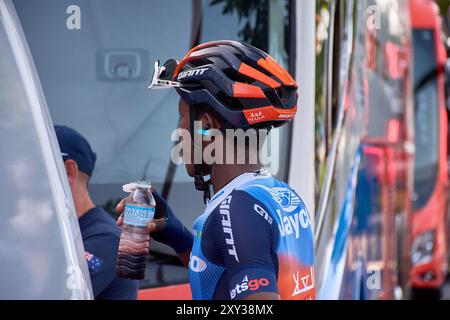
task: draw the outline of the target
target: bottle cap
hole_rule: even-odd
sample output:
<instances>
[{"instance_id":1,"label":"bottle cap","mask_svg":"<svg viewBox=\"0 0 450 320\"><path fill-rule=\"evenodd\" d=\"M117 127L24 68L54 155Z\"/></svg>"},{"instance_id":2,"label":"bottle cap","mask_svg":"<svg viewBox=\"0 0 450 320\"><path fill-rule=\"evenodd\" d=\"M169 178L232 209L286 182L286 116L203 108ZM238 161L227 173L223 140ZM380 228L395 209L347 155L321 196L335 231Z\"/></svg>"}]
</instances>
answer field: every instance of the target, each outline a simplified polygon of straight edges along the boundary
<instances>
[{"instance_id":1,"label":"bottle cap","mask_svg":"<svg viewBox=\"0 0 450 320\"><path fill-rule=\"evenodd\" d=\"M129 193L134 191L138 188L143 189L150 189L151 187L151 183L146 181L136 181L138 182L133 182L126 184L122 186L123 191Z\"/></svg>"},{"instance_id":2,"label":"bottle cap","mask_svg":"<svg viewBox=\"0 0 450 320\"><path fill-rule=\"evenodd\" d=\"M132 192L136 190L136 182L133 182L126 184L122 186L123 191L128 193Z\"/></svg>"},{"instance_id":3,"label":"bottle cap","mask_svg":"<svg viewBox=\"0 0 450 320\"><path fill-rule=\"evenodd\" d=\"M136 184L136 188L145 189L150 189L151 187L151 183L146 181L137 181Z\"/></svg>"}]
</instances>

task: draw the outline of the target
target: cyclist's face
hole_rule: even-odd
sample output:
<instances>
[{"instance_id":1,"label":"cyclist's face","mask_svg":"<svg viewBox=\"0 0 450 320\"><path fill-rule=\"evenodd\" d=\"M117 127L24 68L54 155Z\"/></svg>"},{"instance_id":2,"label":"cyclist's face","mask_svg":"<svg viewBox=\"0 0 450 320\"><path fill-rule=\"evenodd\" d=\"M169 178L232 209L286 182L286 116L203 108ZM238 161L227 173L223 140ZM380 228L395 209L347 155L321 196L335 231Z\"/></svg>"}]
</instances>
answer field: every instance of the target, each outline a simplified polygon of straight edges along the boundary
<instances>
[{"instance_id":1,"label":"cyclist's face","mask_svg":"<svg viewBox=\"0 0 450 320\"><path fill-rule=\"evenodd\" d=\"M180 118L179 129L189 131L190 121L189 106L181 99L180 98L179 105L179 112ZM181 144L182 144L181 148L183 148L180 150L191 150L190 155L191 153L191 161L188 163L185 162L185 165L188 175L192 177L194 176L193 155L193 148L190 139L182 139Z\"/></svg>"},{"instance_id":2,"label":"cyclist's face","mask_svg":"<svg viewBox=\"0 0 450 320\"><path fill-rule=\"evenodd\" d=\"M189 138L182 138L181 145L181 155L185 164L186 168L188 174L192 177L194 176L194 146L193 141L191 136L190 138L190 106L180 98L179 107L179 112L180 118L179 129L183 130L183 132L189 132ZM200 122L201 128L216 129L220 128L220 123L213 115L208 112L205 112L196 120ZM200 137L196 144L197 152L200 147L203 156L203 151L211 142L216 140L204 140ZM203 162L205 160L201 157L202 165L202 170L204 174L209 174L211 169L211 165ZM185 150L190 150L190 155L183 155ZM198 134L196 138L198 139Z\"/></svg>"}]
</instances>

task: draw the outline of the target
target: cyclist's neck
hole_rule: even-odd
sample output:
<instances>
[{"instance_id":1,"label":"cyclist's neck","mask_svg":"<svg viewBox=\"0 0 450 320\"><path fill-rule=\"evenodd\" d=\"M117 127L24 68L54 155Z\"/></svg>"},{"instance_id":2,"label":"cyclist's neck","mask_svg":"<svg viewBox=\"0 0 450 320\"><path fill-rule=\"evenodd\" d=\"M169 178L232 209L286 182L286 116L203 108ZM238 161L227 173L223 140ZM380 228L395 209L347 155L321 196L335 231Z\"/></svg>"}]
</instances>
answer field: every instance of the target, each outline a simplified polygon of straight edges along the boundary
<instances>
[{"instance_id":1,"label":"cyclist's neck","mask_svg":"<svg viewBox=\"0 0 450 320\"><path fill-rule=\"evenodd\" d=\"M213 188L213 192L216 193L221 189L228 183L234 179L242 174L251 172L255 172L261 170L263 166L260 164L215 164L211 171L211 181Z\"/></svg>"}]
</instances>

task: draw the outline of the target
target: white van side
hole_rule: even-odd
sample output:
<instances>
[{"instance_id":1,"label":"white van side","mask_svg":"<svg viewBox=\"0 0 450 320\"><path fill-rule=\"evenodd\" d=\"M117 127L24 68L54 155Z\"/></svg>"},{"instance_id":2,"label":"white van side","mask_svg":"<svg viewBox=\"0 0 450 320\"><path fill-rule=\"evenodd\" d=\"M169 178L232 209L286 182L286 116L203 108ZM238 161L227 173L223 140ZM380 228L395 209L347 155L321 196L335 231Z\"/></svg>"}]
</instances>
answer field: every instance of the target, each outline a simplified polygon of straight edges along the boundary
<instances>
[{"instance_id":1,"label":"white van side","mask_svg":"<svg viewBox=\"0 0 450 320\"><path fill-rule=\"evenodd\" d=\"M13 5L9 0L0 0L0 178L0 222L0 264L2 268L0 275L0 299L92 299L93 295L80 232L75 211L52 123L33 62Z\"/></svg>"}]
</instances>

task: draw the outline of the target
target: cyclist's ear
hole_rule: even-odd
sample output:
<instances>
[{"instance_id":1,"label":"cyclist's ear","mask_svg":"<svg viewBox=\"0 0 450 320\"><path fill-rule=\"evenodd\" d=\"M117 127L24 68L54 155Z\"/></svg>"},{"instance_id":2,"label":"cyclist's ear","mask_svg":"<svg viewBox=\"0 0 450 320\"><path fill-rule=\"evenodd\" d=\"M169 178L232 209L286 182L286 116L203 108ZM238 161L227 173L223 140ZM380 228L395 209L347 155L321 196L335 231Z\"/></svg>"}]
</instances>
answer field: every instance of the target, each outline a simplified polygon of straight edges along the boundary
<instances>
[{"instance_id":1,"label":"cyclist's ear","mask_svg":"<svg viewBox=\"0 0 450 320\"><path fill-rule=\"evenodd\" d=\"M202 125L202 129L205 130L216 129L220 129L221 125L220 121L216 117L213 113L209 111L205 111L202 115L199 120L201 121Z\"/></svg>"}]
</instances>

